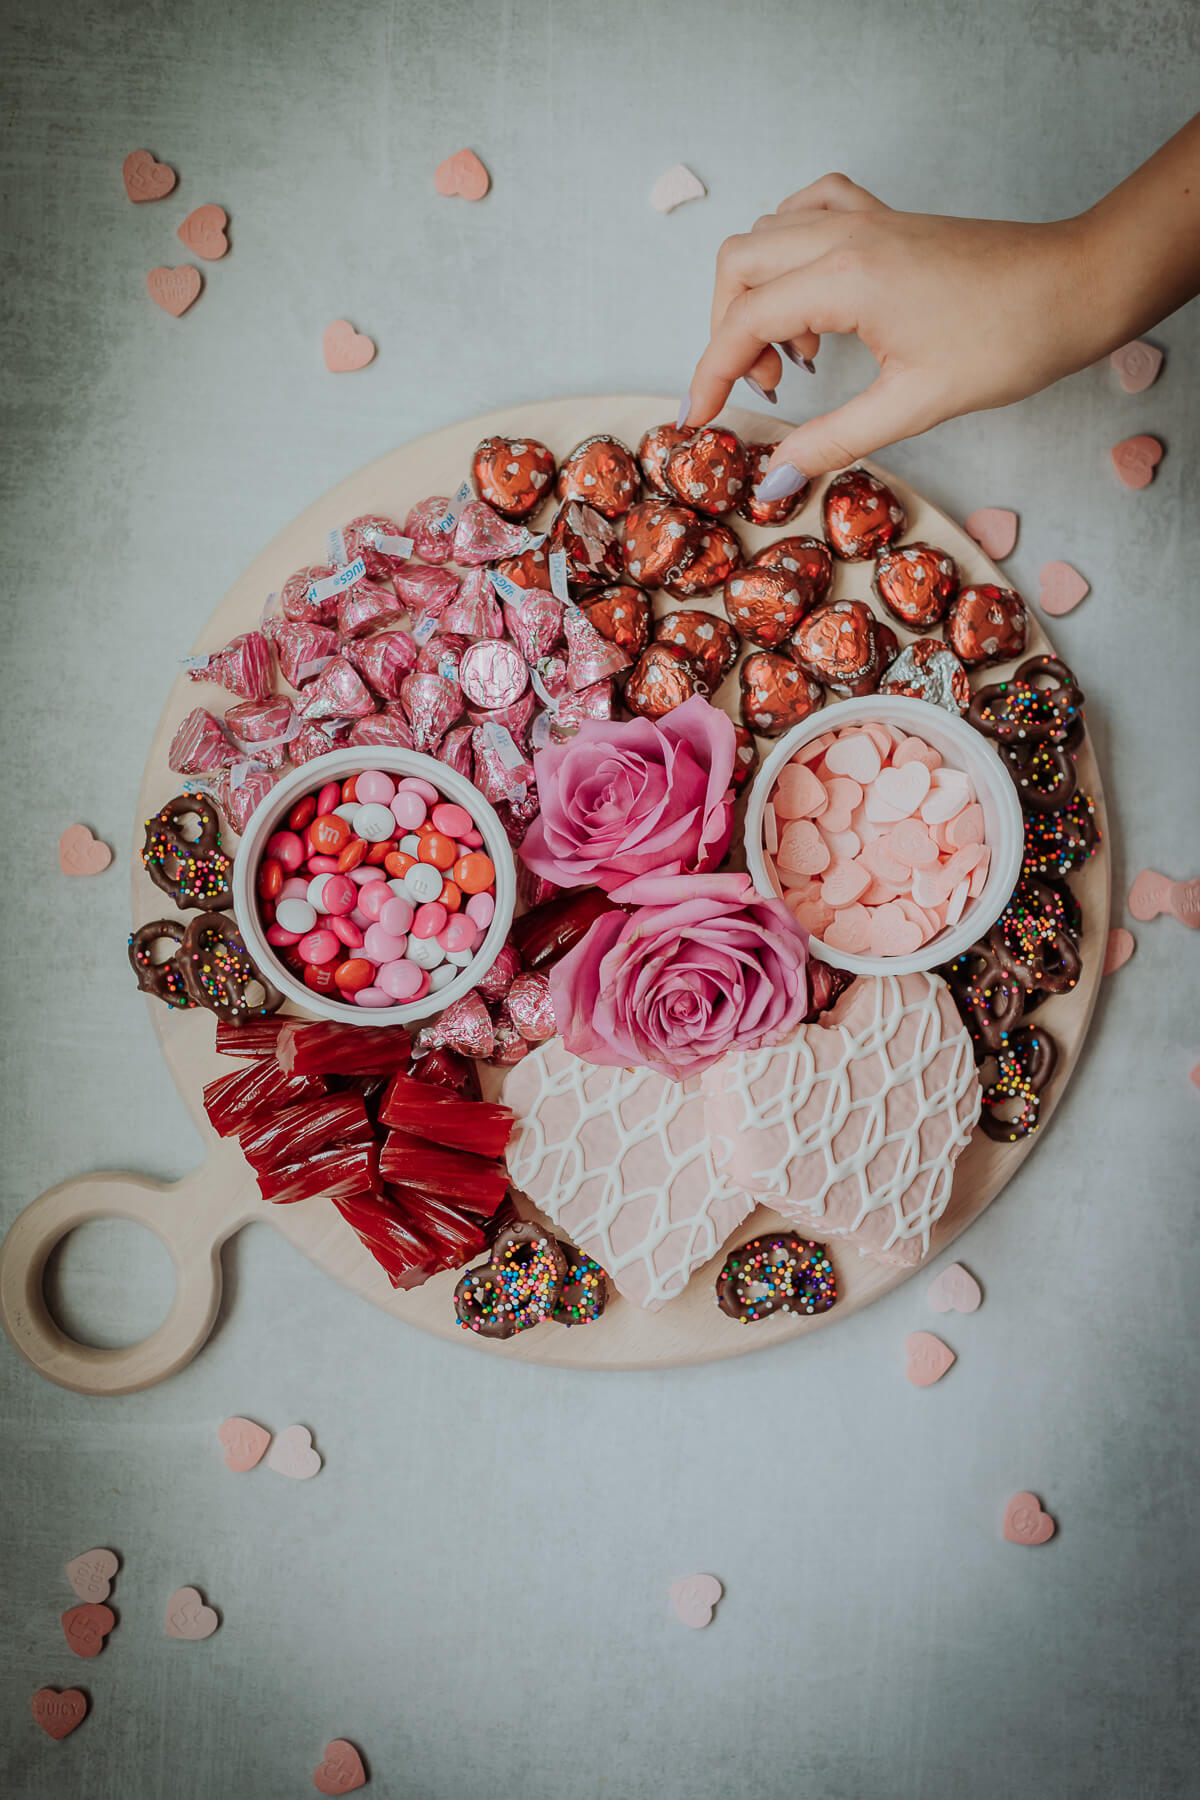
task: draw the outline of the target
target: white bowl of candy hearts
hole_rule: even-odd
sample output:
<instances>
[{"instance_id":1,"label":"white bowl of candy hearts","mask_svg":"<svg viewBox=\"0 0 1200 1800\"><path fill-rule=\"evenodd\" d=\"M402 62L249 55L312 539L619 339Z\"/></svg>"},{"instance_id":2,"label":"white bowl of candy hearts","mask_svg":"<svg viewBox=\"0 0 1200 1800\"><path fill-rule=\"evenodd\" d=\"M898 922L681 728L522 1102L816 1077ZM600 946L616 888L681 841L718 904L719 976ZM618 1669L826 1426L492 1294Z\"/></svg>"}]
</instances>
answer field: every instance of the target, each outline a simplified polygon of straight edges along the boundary
<instances>
[{"instance_id":1,"label":"white bowl of candy hearts","mask_svg":"<svg viewBox=\"0 0 1200 1800\"><path fill-rule=\"evenodd\" d=\"M338 1022L368 1026L400 1025L431 1017L475 988L498 956L511 925L516 899L514 856L500 819L475 786L452 768L416 752L373 746L336 750L294 770L276 785L251 816L235 859L232 883L235 915L251 958L289 1000L306 1013ZM370 794L349 799L343 790L352 777L370 787ZM427 855L421 841L429 834L440 838L436 854Z\"/></svg>"},{"instance_id":2,"label":"white bowl of candy hearts","mask_svg":"<svg viewBox=\"0 0 1200 1800\"><path fill-rule=\"evenodd\" d=\"M760 892L779 895L811 934L813 952L835 966L859 974L904 974L945 965L986 934L1002 912L1018 880L1023 852L1023 821L1016 788L993 744L958 717L921 699L873 695L834 704L804 720L778 741L753 783L747 806L744 836L748 868Z\"/></svg>"}]
</instances>

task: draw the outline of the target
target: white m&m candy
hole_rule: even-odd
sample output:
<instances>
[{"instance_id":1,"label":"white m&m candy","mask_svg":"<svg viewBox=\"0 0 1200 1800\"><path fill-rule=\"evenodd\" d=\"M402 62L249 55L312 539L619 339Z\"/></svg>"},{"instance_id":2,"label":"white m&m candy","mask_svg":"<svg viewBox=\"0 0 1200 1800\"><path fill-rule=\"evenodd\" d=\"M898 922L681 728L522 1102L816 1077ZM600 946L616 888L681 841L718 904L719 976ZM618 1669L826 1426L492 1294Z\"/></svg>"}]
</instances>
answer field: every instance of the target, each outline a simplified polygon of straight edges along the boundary
<instances>
[{"instance_id":1,"label":"white m&m candy","mask_svg":"<svg viewBox=\"0 0 1200 1800\"><path fill-rule=\"evenodd\" d=\"M416 863L402 878L405 896L416 905L432 902L438 898L444 885L444 877L441 871L427 863Z\"/></svg>"},{"instance_id":2,"label":"white m&m candy","mask_svg":"<svg viewBox=\"0 0 1200 1800\"><path fill-rule=\"evenodd\" d=\"M395 821L389 808L381 803L370 803L356 807L350 823L355 835L369 842L382 842L391 838L395 831Z\"/></svg>"},{"instance_id":3,"label":"white m&m candy","mask_svg":"<svg viewBox=\"0 0 1200 1800\"><path fill-rule=\"evenodd\" d=\"M410 936L407 941L406 958L421 968L427 970L433 970L448 959L444 950L436 939L422 939Z\"/></svg>"}]
</instances>

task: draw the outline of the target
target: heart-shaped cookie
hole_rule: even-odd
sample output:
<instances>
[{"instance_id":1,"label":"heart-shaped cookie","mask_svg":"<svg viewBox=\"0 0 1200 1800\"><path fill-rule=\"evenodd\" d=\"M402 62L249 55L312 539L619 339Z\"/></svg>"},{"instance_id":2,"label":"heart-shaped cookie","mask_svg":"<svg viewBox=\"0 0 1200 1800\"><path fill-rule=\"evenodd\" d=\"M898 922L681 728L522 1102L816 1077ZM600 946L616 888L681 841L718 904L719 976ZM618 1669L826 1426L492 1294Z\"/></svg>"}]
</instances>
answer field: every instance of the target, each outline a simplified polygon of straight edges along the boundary
<instances>
[{"instance_id":1,"label":"heart-shaped cookie","mask_svg":"<svg viewBox=\"0 0 1200 1800\"><path fill-rule=\"evenodd\" d=\"M967 532L993 560L1001 560L1009 555L1015 546L1018 528L1018 516L1012 510L997 508L982 508L969 515L965 523Z\"/></svg>"},{"instance_id":2,"label":"heart-shaped cookie","mask_svg":"<svg viewBox=\"0 0 1200 1800\"><path fill-rule=\"evenodd\" d=\"M1109 361L1119 374L1121 388L1127 393L1139 393L1145 391L1156 379L1163 361L1163 352L1148 342L1137 340L1120 347L1111 353Z\"/></svg>"},{"instance_id":3,"label":"heart-shaped cookie","mask_svg":"<svg viewBox=\"0 0 1200 1800\"><path fill-rule=\"evenodd\" d=\"M218 1628L219 1620L217 1612L205 1603L199 1591L189 1585L175 1591L167 1601L165 1629L167 1635L180 1640L199 1641L211 1636Z\"/></svg>"},{"instance_id":4,"label":"heart-shaped cookie","mask_svg":"<svg viewBox=\"0 0 1200 1800\"><path fill-rule=\"evenodd\" d=\"M675 1582L669 1589L670 1602L681 1622L693 1629L702 1629L711 1622L715 1606L723 1596L723 1585L717 1578L708 1574L695 1574Z\"/></svg>"},{"instance_id":5,"label":"heart-shaped cookie","mask_svg":"<svg viewBox=\"0 0 1200 1800\"><path fill-rule=\"evenodd\" d=\"M107 1636L113 1629L117 1620L110 1608L101 1604L87 1603L72 1608L61 1615L61 1623L68 1645L75 1654L83 1658L92 1658L102 1651Z\"/></svg>"},{"instance_id":6,"label":"heart-shaped cookie","mask_svg":"<svg viewBox=\"0 0 1200 1800\"><path fill-rule=\"evenodd\" d=\"M329 372L352 372L367 366L376 355L376 346L368 336L357 332L351 323L344 319L338 319L326 326L322 336L322 347L325 364Z\"/></svg>"},{"instance_id":7,"label":"heart-shaped cookie","mask_svg":"<svg viewBox=\"0 0 1200 1800\"><path fill-rule=\"evenodd\" d=\"M146 278L147 291L155 303L174 317L179 317L189 309L201 293L202 279L199 271L186 265L174 268L159 266L152 270Z\"/></svg>"},{"instance_id":8,"label":"heart-shaped cookie","mask_svg":"<svg viewBox=\"0 0 1200 1800\"><path fill-rule=\"evenodd\" d=\"M76 824L65 829L59 840L59 860L63 873L68 876L79 877L102 873L112 862L112 850L94 836L86 825Z\"/></svg>"},{"instance_id":9,"label":"heart-shaped cookie","mask_svg":"<svg viewBox=\"0 0 1200 1800\"><path fill-rule=\"evenodd\" d=\"M1055 1520L1043 1511L1037 1496L1026 1490L1014 1495L1008 1502L1003 1519L1003 1535L1006 1540L1021 1545L1037 1545L1046 1542L1054 1535L1056 1528Z\"/></svg>"},{"instance_id":10,"label":"heart-shaped cookie","mask_svg":"<svg viewBox=\"0 0 1200 1800\"><path fill-rule=\"evenodd\" d=\"M124 184L130 201L147 202L162 198L174 189L177 179L175 171L165 164L157 161L148 150L140 149L131 153L124 159L122 170Z\"/></svg>"},{"instance_id":11,"label":"heart-shaped cookie","mask_svg":"<svg viewBox=\"0 0 1200 1800\"><path fill-rule=\"evenodd\" d=\"M1088 582L1071 564L1061 561L1054 561L1043 566L1040 572L1040 584L1039 604L1046 615L1058 617L1067 614L1084 599L1090 590Z\"/></svg>"},{"instance_id":12,"label":"heart-shaped cookie","mask_svg":"<svg viewBox=\"0 0 1200 1800\"><path fill-rule=\"evenodd\" d=\"M983 1296L978 1282L962 1264L955 1262L939 1273L926 1289L926 1300L931 1309L942 1314L953 1311L968 1315L979 1309Z\"/></svg>"},{"instance_id":13,"label":"heart-shaped cookie","mask_svg":"<svg viewBox=\"0 0 1200 1800\"><path fill-rule=\"evenodd\" d=\"M84 1601L101 1604L109 1597L112 1581L119 1569L119 1559L110 1549L98 1548L84 1553L65 1564L67 1578L76 1594Z\"/></svg>"},{"instance_id":14,"label":"heart-shaped cookie","mask_svg":"<svg viewBox=\"0 0 1200 1800\"><path fill-rule=\"evenodd\" d=\"M1145 434L1124 440L1113 447L1110 453L1112 463L1120 481L1127 487L1136 490L1144 489L1153 480L1156 468L1164 453L1164 446L1155 438Z\"/></svg>"},{"instance_id":15,"label":"heart-shaped cookie","mask_svg":"<svg viewBox=\"0 0 1200 1800\"><path fill-rule=\"evenodd\" d=\"M324 1795L343 1795L365 1785L367 1777L361 1757L355 1746L345 1739L334 1739L325 1746L323 1760L313 1774L313 1786Z\"/></svg>"},{"instance_id":16,"label":"heart-shaped cookie","mask_svg":"<svg viewBox=\"0 0 1200 1800\"><path fill-rule=\"evenodd\" d=\"M294 1479L308 1479L317 1474L322 1466L322 1458L313 1446L311 1433L301 1425L291 1425L277 1436L267 1458L267 1466L279 1473Z\"/></svg>"},{"instance_id":17,"label":"heart-shaped cookie","mask_svg":"<svg viewBox=\"0 0 1200 1800\"><path fill-rule=\"evenodd\" d=\"M79 1690L73 1688L61 1691L46 1687L38 1690L31 1698L31 1709L35 1722L52 1739L61 1740L74 1731L86 1715L88 1703L85 1695Z\"/></svg>"},{"instance_id":18,"label":"heart-shaped cookie","mask_svg":"<svg viewBox=\"0 0 1200 1800\"><path fill-rule=\"evenodd\" d=\"M229 243L226 233L228 217L224 209L214 204L207 204L194 209L178 228L177 235L190 252L206 260L219 260L228 253Z\"/></svg>"},{"instance_id":19,"label":"heart-shaped cookie","mask_svg":"<svg viewBox=\"0 0 1200 1800\"><path fill-rule=\"evenodd\" d=\"M481 200L490 190L490 178L487 170L473 150L464 148L445 159L435 171L434 181L437 192L448 197L459 197L472 202Z\"/></svg>"},{"instance_id":20,"label":"heart-shaped cookie","mask_svg":"<svg viewBox=\"0 0 1200 1800\"><path fill-rule=\"evenodd\" d=\"M622 1295L653 1312L682 1291L694 1270L712 1258L753 1207L750 1199L716 1171L704 1096L699 1080L671 1082L649 1070L596 1067L567 1052L559 1036L541 1044L508 1072L502 1096L517 1120L507 1154L512 1182L605 1269Z\"/></svg>"},{"instance_id":21,"label":"heart-shaped cookie","mask_svg":"<svg viewBox=\"0 0 1200 1800\"><path fill-rule=\"evenodd\" d=\"M271 1442L271 1434L252 1420L239 1416L233 1416L223 1421L218 1430L218 1437L225 1449L226 1466L235 1472L247 1472L260 1462Z\"/></svg>"},{"instance_id":22,"label":"heart-shaped cookie","mask_svg":"<svg viewBox=\"0 0 1200 1800\"><path fill-rule=\"evenodd\" d=\"M1130 959L1136 947L1136 942L1132 934L1127 929L1118 927L1110 930L1106 944L1102 973L1108 975L1117 971Z\"/></svg>"},{"instance_id":23,"label":"heart-shaped cookie","mask_svg":"<svg viewBox=\"0 0 1200 1800\"><path fill-rule=\"evenodd\" d=\"M905 1345L907 1359L905 1372L910 1384L921 1387L932 1385L942 1378L956 1360L955 1353L941 1340L933 1334L921 1331L907 1335Z\"/></svg>"}]
</instances>

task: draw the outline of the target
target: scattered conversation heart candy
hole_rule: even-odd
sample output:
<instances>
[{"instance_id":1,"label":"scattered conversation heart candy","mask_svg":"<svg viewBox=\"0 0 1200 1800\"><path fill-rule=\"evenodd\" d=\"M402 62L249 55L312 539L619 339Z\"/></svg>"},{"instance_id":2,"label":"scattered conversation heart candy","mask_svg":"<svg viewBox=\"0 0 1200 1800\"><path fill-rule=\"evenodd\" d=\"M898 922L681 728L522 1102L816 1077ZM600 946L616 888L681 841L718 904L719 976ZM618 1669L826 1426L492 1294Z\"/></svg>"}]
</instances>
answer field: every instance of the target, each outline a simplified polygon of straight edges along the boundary
<instances>
[{"instance_id":1,"label":"scattered conversation heart candy","mask_svg":"<svg viewBox=\"0 0 1200 1800\"><path fill-rule=\"evenodd\" d=\"M207 1638L215 1632L219 1624L218 1613L205 1603L200 1592L190 1585L178 1589L168 1598L165 1620L166 1635L180 1640L199 1641Z\"/></svg>"},{"instance_id":2,"label":"scattered conversation heart candy","mask_svg":"<svg viewBox=\"0 0 1200 1800\"><path fill-rule=\"evenodd\" d=\"M1200 1063L1197 1063L1190 1072L1190 1079L1195 1086L1200 1090Z\"/></svg>"},{"instance_id":3,"label":"scattered conversation heart candy","mask_svg":"<svg viewBox=\"0 0 1200 1800\"><path fill-rule=\"evenodd\" d=\"M86 1715L88 1704L86 1696L79 1690L74 1688L60 1691L44 1686L31 1697L31 1711L37 1725L52 1739L61 1740L74 1731Z\"/></svg>"},{"instance_id":4,"label":"scattered conversation heart candy","mask_svg":"<svg viewBox=\"0 0 1200 1800\"><path fill-rule=\"evenodd\" d=\"M346 1794L365 1785L367 1777L360 1753L348 1740L338 1738L326 1744L323 1755L323 1760L313 1774L313 1785L321 1793L329 1796Z\"/></svg>"},{"instance_id":5,"label":"scattered conversation heart candy","mask_svg":"<svg viewBox=\"0 0 1200 1800\"><path fill-rule=\"evenodd\" d=\"M459 197L472 202L481 200L490 190L490 177L486 168L478 156L470 149L464 148L445 159L435 171L434 183L438 192L447 197Z\"/></svg>"},{"instance_id":6,"label":"scattered conversation heart candy","mask_svg":"<svg viewBox=\"0 0 1200 1800\"><path fill-rule=\"evenodd\" d=\"M1111 353L1109 361L1118 372L1122 389L1127 393L1141 393L1150 387L1158 376L1163 360L1163 352L1153 345L1140 339L1117 348Z\"/></svg>"},{"instance_id":7,"label":"scattered conversation heart candy","mask_svg":"<svg viewBox=\"0 0 1200 1800\"><path fill-rule=\"evenodd\" d=\"M1156 468L1164 453L1164 446L1155 438L1145 434L1124 440L1112 448L1110 455L1114 468L1123 485L1134 490L1144 489L1153 480Z\"/></svg>"},{"instance_id":8,"label":"scattered conversation heart candy","mask_svg":"<svg viewBox=\"0 0 1200 1800\"><path fill-rule=\"evenodd\" d=\"M228 253L229 243L226 231L228 216L223 208L214 204L207 204L194 209L177 229L177 236L192 253L206 260L219 260Z\"/></svg>"},{"instance_id":9,"label":"scattered conversation heart candy","mask_svg":"<svg viewBox=\"0 0 1200 1800\"><path fill-rule=\"evenodd\" d=\"M1133 882L1128 899L1129 912L1144 923L1167 911L1190 930L1200 928L1200 878L1175 882L1156 871L1147 869L1140 872Z\"/></svg>"},{"instance_id":10,"label":"scattered conversation heart candy","mask_svg":"<svg viewBox=\"0 0 1200 1800\"><path fill-rule=\"evenodd\" d=\"M1060 561L1055 561L1044 565L1040 572L1040 584L1039 603L1043 612L1055 617L1067 614L1083 600L1090 591L1089 583L1071 564Z\"/></svg>"},{"instance_id":11,"label":"scattered conversation heart candy","mask_svg":"<svg viewBox=\"0 0 1200 1800\"><path fill-rule=\"evenodd\" d=\"M926 1290L926 1300L931 1309L942 1314L952 1311L967 1314L977 1311L982 1301L982 1291L977 1281L961 1263L954 1263L937 1275Z\"/></svg>"},{"instance_id":12,"label":"scattered conversation heart candy","mask_svg":"<svg viewBox=\"0 0 1200 1800\"><path fill-rule=\"evenodd\" d=\"M287 1428L276 1437L267 1459L267 1467L294 1479L309 1479L322 1468L322 1459L313 1446L310 1432L299 1424Z\"/></svg>"},{"instance_id":13,"label":"scattered conversation heart candy","mask_svg":"<svg viewBox=\"0 0 1200 1800\"><path fill-rule=\"evenodd\" d=\"M955 1354L942 1340L928 1332L918 1331L907 1336L905 1342L907 1356L906 1377L913 1385L924 1387L934 1384L943 1377L956 1360Z\"/></svg>"},{"instance_id":14,"label":"scattered conversation heart candy","mask_svg":"<svg viewBox=\"0 0 1200 1800\"><path fill-rule=\"evenodd\" d=\"M74 1558L65 1565L65 1571L71 1587L82 1600L97 1603L107 1600L111 1590L111 1583L119 1568L119 1559L110 1549L99 1548L90 1550Z\"/></svg>"},{"instance_id":15,"label":"scattered conversation heart candy","mask_svg":"<svg viewBox=\"0 0 1200 1800\"><path fill-rule=\"evenodd\" d=\"M651 191L651 204L659 212L665 214L683 204L705 197L707 192L703 183L686 165L677 164L657 179Z\"/></svg>"},{"instance_id":16,"label":"scattered conversation heart candy","mask_svg":"<svg viewBox=\"0 0 1200 1800\"><path fill-rule=\"evenodd\" d=\"M965 524L967 532L993 560L1001 560L1010 554L1016 543L1018 527L1018 515L1011 510L991 507L977 510L967 517Z\"/></svg>"},{"instance_id":17,"label":"scattered conversation heart candy","mask_svg":"<svg viewBox=\"0 0 1200 1800\"><path fill-rule=\"evenodd\" d=\"M202 279L199 271L186 264L175 268L159 265L146 276L146 289L155 303L174 317L179 317L191 307L201 292Z\"/></svg>"},{"instance_id":18,"label":"scattered conversation heart candy","mask_svg":"<svg viewBox=\"0 0 1200 1800\"><path fill-rule=\"evenodd\" d=\"M140 149L132 152L124 159L122 170L124 184L130 200L136 202L148 202L162 198L174 189L177 179L175 171L167 165L156 160L148 150Z\"/></svg>"},{"instance_id":19,"label":"scattered conversation heart candy","mask_svg":"<svg viewBox=\"0 0 1200 1800\"><path fill-rule=\"evenodd\" d=\"M112 851L106 844L95 838L86 825L76 824L65 829L59 840L59 860L63 873L68 876L79 877L101 873L112 862Z\"/></svg>"},{"instance_id":20,"label":"scattered conversation heart candy","mask_svg":"<svg viewBox=\"0 0 1200 1800\"><path fill-rule=\"evenodd\" d=\"M344 319L338 319L326 326L322 338L323 357L329 372L352 372L367 366L376 355L376 346L369 337L356 331L352 324Z\"/></svg>"},{"instance_id":21,"label":"scattered conversation heart candy","mask_svg":"<svg viewBox=\"0 0 1200 1800\"><path fill-rule=\"evenodd\" d=\"M1003 1537L1013 1543L1032 1546L1044 1543L1054 1535L1056 1528L1054 1519L1043 1510L1036 1495L1024 1490L1010 1499L1005 1510L1003 1522Z\"/></svg>"},{"instance_id":22,"label":"scattered conversation heart candy","mask_svg":"<svg viewBox=\"0 0 1200 1800\"><path fill-rule=\"evenodd\" d=\"M233 1472L247 1472L260 1462L271 1441L271 1434L255 1422L245 1417L233 1416L223 1421L218 1430L218 1437L225 1449L225 1463Z\"/></svg>"},{"instance_id":23,"label":"scattered conversation heart candy","mask_svg":"<svg viewBox=\"0 0 1200 1800\"><path fill-rule=\"evenodd\" d=\"M708 1574L696 1574L681 1579L673 1584L669 1591L670 1602L681 1622L693 1629L702 1629L711 1622L715 1606L723 1596L723 1585L717 1578Z\"/></svg>"},{"instance_id":24,"label":"scattered conversation heart candy","mask_svg":"<svg viewBox=\"0 0 1200 1800\"><path fill-rule=\"evenodd\" d=\"M75 1654L83 1658L92 1658L102 1651L106 1637L116 1625L115 1615L108 1606L100 1604L86 1603L69 1609L61 1615L61 1623L68 1645Z\"/></svg>"},{"instance_id":25,"label":"scattered conversation heart candy","mask_svg":"<svg viewBox=\"0 0 1200 1800\"><path fill-rule=\"evenodd\" d=\"M1123 966L1130 959L1136 947L1134 936L1126 928L1113 928L1108 934L1102 970L1104 975L1111 974Z\"/></svg>"}]
</instances>

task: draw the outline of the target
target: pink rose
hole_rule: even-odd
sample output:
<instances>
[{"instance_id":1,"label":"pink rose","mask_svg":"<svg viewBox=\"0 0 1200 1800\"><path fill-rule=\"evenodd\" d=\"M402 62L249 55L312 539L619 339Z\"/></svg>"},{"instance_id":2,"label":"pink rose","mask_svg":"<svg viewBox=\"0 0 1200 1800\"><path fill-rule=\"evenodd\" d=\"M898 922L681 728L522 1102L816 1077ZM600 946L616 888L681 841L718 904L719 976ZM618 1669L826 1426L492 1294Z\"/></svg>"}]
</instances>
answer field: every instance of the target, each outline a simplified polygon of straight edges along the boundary
<instances>
[{"instance_id":1,"label":"pink rose","mask_svg":"<svg viewBox=\"0 0 1200 1800\"><path fill-rule=\"evenodd\" d=\"M758 896L746 874L645 877L615 891L612 898L639 908L631 914L614 911L598 918L575 948L551 969L549 981L556 1022L570 1052L600 1065L647 1066L679 1081L700 1073L729 1052L754 1049L788 1040L804 1019L809 1005L808 936L781 901Z\"/></svg>"},{"instance_id":2,"label":"pink rose","mask_svg":"<svg viewBox=\"0 0 1200 1800\"><path fill-rule=\"evenodd\" d=\"M731 781L737 744L731 720L702 697L696 695L658 721L637 718L624 722L586 722L568 743L539 750L533 760L541 812L530 827L519 854L536 874L567 888L597 884L608 892L633 878L654 874L672 875L716 867L728 847L732 826Z\"/></svg>"}]
</instances>

